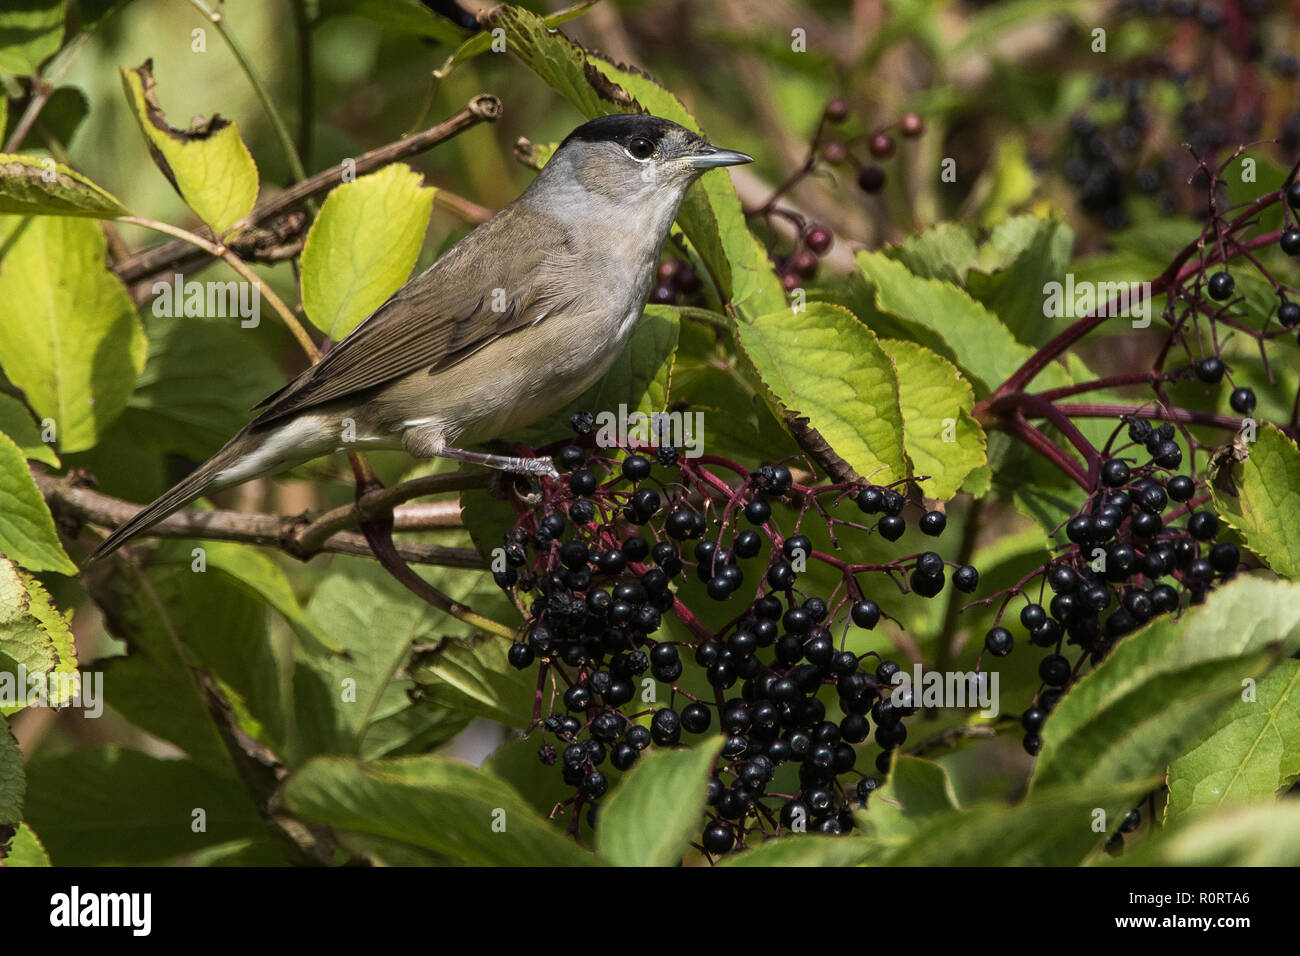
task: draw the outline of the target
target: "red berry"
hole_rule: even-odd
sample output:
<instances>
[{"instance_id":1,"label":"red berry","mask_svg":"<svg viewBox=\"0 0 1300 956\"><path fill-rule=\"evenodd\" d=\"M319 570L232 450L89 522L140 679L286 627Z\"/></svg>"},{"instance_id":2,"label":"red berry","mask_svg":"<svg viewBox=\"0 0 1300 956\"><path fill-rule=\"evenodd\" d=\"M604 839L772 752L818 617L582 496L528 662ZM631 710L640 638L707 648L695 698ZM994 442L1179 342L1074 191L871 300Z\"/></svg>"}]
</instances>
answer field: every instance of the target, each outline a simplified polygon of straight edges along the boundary
<instances>
[{"instance_id":1,"label":"red berry","mask_svg":"<svg viewBox=\"0 0 1300 956\"><path fill-rule=\"evenodd\" d=\"M818 255L824 254L830 247L833 241L833 235L829 229L820 225L812 225L805 234L805 242L808 248Z\"/></svg>"},{"instance_id":2,"label":"red berry","mask_svg":"<svg viewBox=\"0 0 1300 956\"><path fill-rule=\"evenodd\" d=\"M886 178L884 170L877 166L871 165L863 168L859 174L858 183L859 187L865 192L874 194L880 192L884 185Z\"/></svg>"},{"instance_id":3,"label":"red berry","mask_svg":"<svg viewBox=\"0 0 1300 956\"><path fill-rule=\"evenodd\" d=\"M886 159L893 155L895 148L895 142L893 138L887 134L883 133L877 133L870 138L869 145L869 150L873 156L879 159Z\"/></svg>"},{"instance_id":4,"label":"red berry","mask_svg":"<svg viewBox=\"0 0 1300 956\"><path fill-rule=\"evenodd\" d=\"M679 268L680 264L679 260L667 260L659 264L657 271L657 282L660 284L671 284L671 283Z\"/></svg>"},{"instance_id":5,"label":"red berry","mask_svg":"<svg viewBox=\"0 0 1300 956\"><path fill-rule=\"evenodd\" d=\"M849 113L849 106L846 100L840 97L836 97L827 101L825 108L825 116L829 121L838 123L846 119Z\"/></svg>"},{"instance_id":6,"label":"red berry","mask_svg":"<svg viewBox=\"0 0 1300 956\"><path fill-rule=\"evenodd\" d=\"M781 280L784 290L789 292L801 286L801 278L796 272L784 272L781 276Z\"/></svg>"},{"instance_id":7,"label":"red berry","mask_svg":"<svg viewBox=\"0 0 1300 956\"><path fill-rule=\"evenodd\" d=\"M833 165L838 165L844 162L848 155L848 151L846 146L841 140L829 140L822 147L822 157L829 163Z\"/></svg>"},{"instance_id":8,"label":"red berry","mask_svg":"<svg viewBox=\"0 0 1300 956\"><path fill-rule=\"evenodd\" d=\"M816 275L819 263L817 255L809 249L803 249L794 255L791 264L792 269L804 278L809 279Z\"/></svg>"},{"instance_id":9,"label":"red berry","mask_svg":"<svg viewBox=\"0 0 1300 956\"><path fill-rule=\"evenodd\" d=\"M910 138L914 138L923 134L925 127L924 120L918 115L914 113L908 113L900 120L900 130L903 135Z\"/></svg>"}]
</instances>

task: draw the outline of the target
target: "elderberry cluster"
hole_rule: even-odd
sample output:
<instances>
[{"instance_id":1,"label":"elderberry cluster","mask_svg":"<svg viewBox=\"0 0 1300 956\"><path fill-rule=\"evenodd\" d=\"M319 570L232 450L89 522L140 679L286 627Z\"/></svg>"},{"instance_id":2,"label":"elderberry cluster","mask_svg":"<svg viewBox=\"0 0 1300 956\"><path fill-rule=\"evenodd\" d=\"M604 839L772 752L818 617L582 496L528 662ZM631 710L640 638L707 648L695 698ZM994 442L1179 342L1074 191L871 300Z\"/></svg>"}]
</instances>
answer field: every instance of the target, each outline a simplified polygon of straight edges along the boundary
<instances>
[{"instance_id":1,"label":"elderberry cluster","mask_svg":"<svg viewBox=\"0 0 1300 956\"><path fill-rule=\"evenodd\" d=\"M1247 0L1225 17L1224 5L1210 0L1124 0L1117 12L1127 21L1146 21L1153 29L1168 29L1178 45L1204 48L1198 61L1231 63L1231 68L1208 75L1187 69L1185 57L1143 53L1123 60L1093 88L1089 113L1073 117L1061 161L1065 180L1074 187L1080 207L1108 230L1120 230L1130 224L1129 205L1134 196L1149 196L1163 215L1175 212L1205 214L1205 206L1192 207L1176 187L1190 176L1198 187L1206 186L1206 171L1190 168L1184 143L1194 157L1205 157L1260 138L1264 117L1286 112L1279 142L1284 156L1293 155L1300 144L1300 111L1293 106L1300 65L1293 51L1271 45L1277 33L1269 19L1267 5L1257 0ZM1220 59L1215 46L1231 55Z\"/></svg>"},{"instance_id":2,"label":"elderberry cluster","mask_svg":"<svg viewBox=\"0 0 1300 956\"><path fill-rule=\"evenodd\" d=\"M1192 476L1168 473L1180 466L1183 453L1174 438L1176 429L1167 423L1154 428L1143 418L1128 422L1129 439L1146 450L1148 462L1134 469L1125 458L1111 457L1100 464L1100 489L1064 526L1070 544L1066 553L1009 591L998 616L999 622L1011 598L1038 580L1039 597L1020 608L1019 619L1032 645L1052 650L1039 664L1038 673L1044 687L1022 717L1025 750L1036 755L1042 745L1041 732L1045 719L1087 660L1097 665L1118 640L1154 618L1177 611L1185 601L1199 604L1216 581L1232 577L1240 562L1240 551L1233 542L1215 542L1221 523L1213 511L1197 506L1205 500ZM985 636L985 650L998 658L1011 653L1015 642L1012 631L998 622ZM1080 648L1073 663L1067 656L1067 645Z\"/></svg>"},{"instance_id":3,"label":"elderberry cluster","mask_svg":"<svg viewBox=\"0 0 1300 956\"><path fill-rule=\"evenodd\" d=\"M656 275L656 281L648 301L657 304L672 304L691 299L701 291L702 287L701 279L691 264L679 259L669 259L659 264Z\"/></svg>"},{"instance_id":4,"label":"elderberry cluster","mask_svg":"<svg viewBox=\"0 0 1300 956\"><path fill-rule=\"evenodd\" d=\"M730 486L665 446L649 457L633 450L619 462L589 453L592 416L578 412L572 423L580 438L557 453L560 482L543 481L543 504L525 509L504 536L506 567L495 574L499 586L532 595L524 636L507 653L515 668L542 667L531 733L542 733L539 760L559 767L572 795L573 833L584 805L589 823L610 784L609 772L629 770L648 746L675 747L693 736L721 733L726 738L708 788L706 821L698 846L712 857L781 831L842 833L854 827L854 812L882 782L858 769L858 746L874 739L876 772L887 773L892 753L908 739L904 719L915 713L907 690L896 692L897 662L877 659L872 668L844 645L850 626L871 631L887 614L858 584L859 573L888 573L902 591L933 598L948 584L948 564L932 550L879 566L842 566L845 586L826 596L804 592L800 575L820 556L806 534L781 535L779 508L821 493L852 499L870 522L853 526L894 542L906 529L905 496L894 487L798 486L786 464L764 465ZM677 596L690 574L699 579L712 602L739 602L734 620L720 629L705 627ZM961 565L952 570L952 586L970 594L980 581L975 568ZM943 513L932 510L919 517L919 531L937 538L947 525Z\"/></svg>"}]
</instances>

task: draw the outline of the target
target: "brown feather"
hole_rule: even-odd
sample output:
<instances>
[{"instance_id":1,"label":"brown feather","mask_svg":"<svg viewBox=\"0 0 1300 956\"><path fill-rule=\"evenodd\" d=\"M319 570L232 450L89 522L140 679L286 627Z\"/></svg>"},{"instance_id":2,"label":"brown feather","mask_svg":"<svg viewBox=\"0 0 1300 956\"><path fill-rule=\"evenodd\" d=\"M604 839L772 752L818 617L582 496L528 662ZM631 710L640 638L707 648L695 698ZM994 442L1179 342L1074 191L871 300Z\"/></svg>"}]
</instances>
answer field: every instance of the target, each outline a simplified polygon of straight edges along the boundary
<instances>
[{"instance_id":1,"label":"brown feather","mask_svg":"<svg viewBox=\"0 0 1300 956\"><path fill-rule=\"evenodd\" d=\"M496 215L396 293L313 366L255 407L263 410L251 425L256 429L303 410L364 393L423 368L431 372L446 370L501 337L534 324L573 299L563 291L565 280L572 271L573 247L564 224L527 206L516 204ZM494 254L492 248L506 245L507 236L518 255L507 257ZM503 300L493 292L501 288L505 308L493 311Z\"/></svg>"}]
</instances>

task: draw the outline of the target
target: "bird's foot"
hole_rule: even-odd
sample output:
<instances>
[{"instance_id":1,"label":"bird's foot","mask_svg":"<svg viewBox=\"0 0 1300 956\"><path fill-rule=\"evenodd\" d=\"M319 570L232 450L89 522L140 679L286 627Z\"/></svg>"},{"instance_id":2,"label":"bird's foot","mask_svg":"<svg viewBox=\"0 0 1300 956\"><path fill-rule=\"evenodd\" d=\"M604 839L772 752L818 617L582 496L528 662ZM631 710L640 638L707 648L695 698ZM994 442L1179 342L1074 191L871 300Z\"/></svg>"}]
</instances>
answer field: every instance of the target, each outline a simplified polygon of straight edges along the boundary
<instances>
[{"instance_id":1,"label":"bird's foot","mask_svg":"<svg viewBox=\"0 0 1300 956\"><path fill-rule=\"evenodd\" d=\"M531 476L543 476L553 480L558 479L559 475L550 457L526 458L496 454L477 452L453 448L445 447L438 452L438 456L478 465L500 471Z\"/></svg>"}]
</instances>

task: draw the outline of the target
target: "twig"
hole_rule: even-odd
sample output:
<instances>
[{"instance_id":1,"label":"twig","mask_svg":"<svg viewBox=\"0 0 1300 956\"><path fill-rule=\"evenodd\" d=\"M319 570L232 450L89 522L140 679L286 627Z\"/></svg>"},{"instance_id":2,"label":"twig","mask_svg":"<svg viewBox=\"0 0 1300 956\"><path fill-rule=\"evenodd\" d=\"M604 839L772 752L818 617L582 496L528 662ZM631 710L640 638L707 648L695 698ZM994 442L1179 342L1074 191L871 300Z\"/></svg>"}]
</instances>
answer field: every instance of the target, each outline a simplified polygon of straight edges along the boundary
<instances>
[{"instance_id":1,"label":"twig","mask_svg":"<svg viewBox=\"0 0 1300 956\"><path fill-rule=\"evenodd\" d=\"M286 125L275 106L265 86L249 58L233 34L227 29L223 13L212 9L204 0L190 0L191 5L213 24L226 42L253 88L266 113L276 137L280 142L295 182L300 182L308 178L300 156Z\"/></svg>"},{"instance_id":2,"label":"twig","mask_svg":"<svg viewBox=\"0 0 1300 956\"><path fill-rule=\"evenodd\" d=\"M471 99L466 107L442 123L410 136L367 152L355 158L354 171L360 176L399 160L421 153L481 123L495 121L502 113L500 99L490 94L481 94ZM201 266L209 256L185 241L176 241L142 251L116 265L112 271L129 287L172 271L190 272ZM272 221L298 208L308 199L332 189L342 181L342 169L336 165L299 182L267 199L259 201L244 222L251 227ZM251 229L231 237L227 247L241 254L251 253L259 241L258 231ZM440 189L438 194L446 207L455 208L449 194Z\"/></svg>"},{"instance_id":3,"label":"twig","mask_svg":"<svg viewBox=\"0 0 1300 956\"><path fill-rule=\"evenodd\" d=\"M56 89L58 80L67 69L76 53L90 37L90 33L82 32L64 46L49 64L44 74L32 77L32 94L26 108L16 124L12 133L4 145L3 152L14 153L19 149L36 122L41 112Z\"/></svg>"},{"instance_id":4,"label":"twig","mask_svg":"<svg viewBox=\"0 0 1300 956\"><path fill-rule=\"evenodd\" d=\"M161 538L188 538L237 542L275 548L303 561L318 553L335 553L367 557L372 554L364 537L353 531L358 519L355 506L347 506L348 516L342 520L332 511L313 522L302 517L220 510L185 509L177 512L147 531L146 535ZM106 528L116 528L138 513L139 506L78 484L76 477L56 477L35 469L31 473L56 519L62 522L88 522ZM411 543L397 544L397 551L405 562L468 569L483 569L485 563L475 549ZM403 531L416 531L447 526L442 516L429 520L424 505L394 509L394 528ZM413 497L431 492L425 478L384 489L391 495ZM320 523L329 517L334 529L320 539ZM307 531L316 528L318 540L303 543ZM473 476L484 482L487 476ZM450 486L433 490L451 490Z\"/></svg>"},{"instance_id":5,"label":"twig","mask_svg":"<svg viewBox=\"0 0 1300 956\"><path fill-rule=\"evenodd\" d=\"M116 221L128 223L156 230L180 239L224 261L246 281L259 288L260 293L280 316L312 362L319 360L320 354L319 350L295 315L268 284L264 283L236 254L227 247L218 243L213 243L195 234L163 222L132 216L120 216Z\"/></svg>"},{"instance_id":6,"label":"twig","mask_svg":"<svg viewBox=\"0 0 1300 956\"><path fill-rule=\"evenodd\" d=\"M391 510L360 514L360 528L374 556L385 570L401 584L424 601L463 622L486 632L511 640L516 637L516 628L477 613L470 607L452 598L418 575L401 557L392 538L394 520ZM356 479L357 512L364 512L363 502L368 497L384 490L372 470L359 454L351 454L350 459Z\"/></svg>"},{"instance_id":7,"label":"twig","mask_svg":"<svg viewBox=\"0 0 1300 956\"><path fill-rule=\"evenodd\" d=\"M313 138L312 124L315 112L314 93L314 77L312 53L312 23L308 17L307 0L292 0L291 4L298 54L299 78L298 103L299 111L299 126L296 146L299 154L305 163L310 163Z\"/></svg>"}]
</instances>

